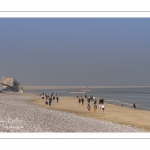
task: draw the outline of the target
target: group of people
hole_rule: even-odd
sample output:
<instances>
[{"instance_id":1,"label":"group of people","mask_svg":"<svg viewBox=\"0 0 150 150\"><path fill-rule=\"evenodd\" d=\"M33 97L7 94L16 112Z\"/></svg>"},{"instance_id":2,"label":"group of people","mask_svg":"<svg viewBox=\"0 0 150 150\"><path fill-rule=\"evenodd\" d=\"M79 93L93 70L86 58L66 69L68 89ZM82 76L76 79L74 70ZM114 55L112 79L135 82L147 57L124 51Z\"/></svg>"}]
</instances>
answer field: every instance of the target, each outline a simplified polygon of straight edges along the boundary
<instances>
[{"instance_id":1,"label":"group of people","mask_svg":"<svg viewBox=\"0 0 150 150\"><path fill-rule=\"evenodd\" d=\"M79 106L81 102L83 106L84 102L84 98L82 97L78 99Z\"/></svg>"},{"instance_id":2,"label":"group of people","mask_svg":"<svg viewBox=\"0 0 150 150\"><path fill-rule=\"evenodd\" d=\"M96 112L97 108L97 103L96 105L97 102L93 96L87 97L88 96L86 95L84 96L86 100L86 98L87 98L88 106L87 104L87 109L90 115L91 106L90 105L91 100L94 100L94 112ZM102 97L99 101L99 109L100 107L103 111L104 114L105 105L104 104L104 100ZM81 102L83 106L84 103L84 98L82 97L82 93L80 98L77 93L77 95L79 106Z\"/></svg>"},{"instance_id":3,"label":"group of people","mask_svg":"<svg viewBox=\"0 0 150 150\"><path fill-rule=\"evenodd\" d=\"M99 100L99 109L101 107L103 111L104 114L105 105L104 104L104 99L103 98ZM97 102L98 101L94 100L94 112L96 112L97 108ZM87 108L89 113L90 113L90 109L91 109L90 103L89 102Z\"/></svg>"},{"instance_id":4,"label":"group of people","mask_svg":"<svg viewBox=\"0 0 150 150\"><path fill-rule=\"evenodd\" d=\"M54 98L56 98L58 104L59 98L57 95L57 92L54 96L53 91L51 94L47 95L46 93L42 93L42 97L43 101L45 96L46 102L45 100L45 105L47 105L51 106L52 105L52 101L56 99Z\"/></svg>"},{"instance_id":5,"label":"group of people","mask_svg":"<svg viewBox=\"0 0 150 150\"><path fill-rule=\"evenodd\" d=\"M88 104L87 108L89 113L90 113L91 107L89 103ZM104 103L101 105L101 107L103 111L104 114L104 112L105 107ZM95 103L94 105L94 113L95 113L97 109L97 105ZM99 108L100 108L100 107L99 106Z\"/></svg>"}]
</instances>

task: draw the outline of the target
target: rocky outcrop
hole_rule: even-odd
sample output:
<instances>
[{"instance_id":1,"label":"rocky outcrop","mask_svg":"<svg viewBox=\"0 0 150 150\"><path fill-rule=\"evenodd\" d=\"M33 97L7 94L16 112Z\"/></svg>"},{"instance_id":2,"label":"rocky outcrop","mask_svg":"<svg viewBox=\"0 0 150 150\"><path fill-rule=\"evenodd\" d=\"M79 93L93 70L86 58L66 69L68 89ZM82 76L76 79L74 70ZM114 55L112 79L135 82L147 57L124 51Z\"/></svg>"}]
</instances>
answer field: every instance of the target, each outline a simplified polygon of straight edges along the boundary
<instances>
[{"instance_id":1,"label":"rocky outcrop","mask_svg":"<svg viewBox=\"0 0 150 150\"><path fill-rule=\"evenodd\" d=\"M3 76L0 81L0 83L2 86L2 90L7 91L11 91L15 92L24 93L23 87L21 85L18 81L13 78L8 78L4 76Z\"/></svg>"}]
</instances>

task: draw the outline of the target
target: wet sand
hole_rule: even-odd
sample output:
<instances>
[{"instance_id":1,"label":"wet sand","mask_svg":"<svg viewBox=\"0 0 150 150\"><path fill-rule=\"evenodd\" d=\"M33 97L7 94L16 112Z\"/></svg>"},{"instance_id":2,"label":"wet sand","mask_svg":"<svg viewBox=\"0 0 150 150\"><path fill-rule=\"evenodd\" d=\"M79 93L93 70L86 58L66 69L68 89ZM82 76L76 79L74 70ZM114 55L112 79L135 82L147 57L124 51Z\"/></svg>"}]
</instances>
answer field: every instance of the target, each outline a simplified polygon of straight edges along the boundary
<instances>
[{"instance_id":1,"label":"wet sand","mask_svg":"<svg viewBox=\"0 0 150 150\"><path fill-rule=\"evenodd\" d=\"M84 101L84 105L78 103L78 99L75 97L59 97L59 101L57 104L56 100L53 100L52 105L52 106L45 105L45 98L43 101L40 96L39 98L33 101L32 102L37 105L53 110L57 110L74 113L80 116L96 119L109 121L114 123L125 124L123 125L128 125L146 130L146 131L150 131L150 111L139 110L135 110L130 108L126 108L124 107L118 106L111 104L105 103L105 107L104 114L100 107L98 107L96 113L94 113L94 109L93 106L94 106L93 102L90 103L91 107L90 115L87 110L87 103L88 105L86 98Z\"/></svg>"}]
</instances>

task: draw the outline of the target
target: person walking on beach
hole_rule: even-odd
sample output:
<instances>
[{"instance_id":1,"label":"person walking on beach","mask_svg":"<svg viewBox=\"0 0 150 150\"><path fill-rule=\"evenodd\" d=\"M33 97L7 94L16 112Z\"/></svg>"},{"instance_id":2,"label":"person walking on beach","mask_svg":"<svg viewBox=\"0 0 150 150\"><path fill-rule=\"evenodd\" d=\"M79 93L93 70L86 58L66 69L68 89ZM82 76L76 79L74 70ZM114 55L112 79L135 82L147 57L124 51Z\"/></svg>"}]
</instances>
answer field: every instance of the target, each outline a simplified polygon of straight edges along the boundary
<instances>
[{"instance_id":1,"label":"person walking on beach","mask_svg":"<svg viewBox=\"0 0 150 150\"><path fill-rule=\"evenodd\" d=\"M88 103L90 103L90 98L86 99L88 100Z\"/></svg>"},{"instance_id":2,"label":"person walking on beach","mask_svg":"<svg viewBox=\"0 0 150 150\"><path fill-rule=\"evenodd\" d=\"M51 97L53 97L53 91L51 94Z\"/></svg>"},{"instance_id":3,"label":"person walking on beach","mask_svg":"<svg viewBox=\"0 0 150 150\"><path fill-rule=\"evenodd\" d=\"M50 98L49 96L49 106L51 106L52 100L51 96Z\"/></svg>"},{"instance_id":4,"label":"person walking on beach","mask_svg":"<svg viewBox=\"0 0 150 150\"><path fill-rule=\"evenodd\" d=\"M133 107L135 111L136 107L135 103L134 102Z\"/></svg>"},{"instance_id":5,"label":"person walking on beach","mask_svg":"<svg viewBox=\"0 0 150 150\"><path fill-rule=\"evenodd\" d=\"M59 97L58 99L58 95L56 99L57 101L58 104Z\"/></svg>"},{"instance_id":6,"label":"person walking on beach","mask_svg":"<svg viewBox=\"0 0 150 150\"><path fill-rule=\"evenodd\" d=\"M96 100L94 100L94 104L96 104Z\"/></svg>"},{"instance_id":7,"label":"person walking on beach","mask_svg":"<svg viewBox=\"0 0 150 150\"><path fill-rule=\"evenodd\" d=\"M85 100L87 97L85 93L85 95Z\"/></svg>"},{"instance_id":8,"label":"person walking on beach","mask_svg":"<svg viewBox=\"0 0 150 150\"><path fill-rule=\"evenodd\" d=\"M89 103L87 107L89 113L90 115L90 111L91 107Z\"/></svg>"},{"instance_id":9,"label":"person walking on beach","mask_svg":"<svg viewBox=\"0 0 150 150\"><path fill-rule=\"evenodd\" d=\"M84 102L84 98L81 99L82 104L82 106Z\"/></svg>"},{"instance_id":10,"label":"person walking on beach","mask_svg":"<svg viewBox=\"0 0 150 150\"><path fill-rule=\"evenodd\" d=\"M80 106L81 99L79 98L78 102Z\"/></svg>"},{"instance_id":11,"label":"person walking on beach","mask_svg":"<svg viewBox=\"0 0 150 150\"><path fill-rule=\"evenodd\" d=\"M105 108L104 103L102 103L102 107L101 105L103 112L104 114L104 110Z\"/></svg>"},{"instance_id":12,"label":"person walking on beach","mask_svg":"<svg viewBox=\"0 0 150 150\"><path fill-rule=\"evenodd\" d=\"M95 113L97 109L97 105L95 103L94 105L94 113Z\"/></svg>"}]
</instances>

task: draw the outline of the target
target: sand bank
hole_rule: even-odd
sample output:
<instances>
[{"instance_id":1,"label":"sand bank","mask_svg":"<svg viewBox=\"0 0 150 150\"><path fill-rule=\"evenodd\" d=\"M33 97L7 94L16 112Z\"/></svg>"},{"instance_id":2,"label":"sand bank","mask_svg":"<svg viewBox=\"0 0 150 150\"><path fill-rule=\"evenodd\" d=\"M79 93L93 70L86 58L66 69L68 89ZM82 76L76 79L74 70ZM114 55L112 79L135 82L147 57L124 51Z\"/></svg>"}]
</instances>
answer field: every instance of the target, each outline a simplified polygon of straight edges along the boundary
<instances>
[{"instance_id":1,"label":"sand bank","mask_svg":"<svg viewBox=\"0 0 150 150\"><path fill-rule=\"evenodd\" d=\"M45 105L45 98L43 101L40 96L40 98L32 102L35 104L40 106L45 107L52 110L59 110L74 113L80 116L82 116L90 118L103 120L110 121L114 123L124 124L127 125L132 125L130 126L141 128L147 131L150 131L150 111L136 110L135 111L132 109L114 105L112 104L105 103L105 109L104 114L100 108L98 108L95 114L94 111L93 106L93 102L90 103L91 107L91 111L90 116L87 110L87 102L85 99L83 107L82 104L79 105L78 100L76 97L60 97L59 100L58 104L55 99L54 102L53 100L52 106L49 106Z\"/></svg>"}]
</instances>

